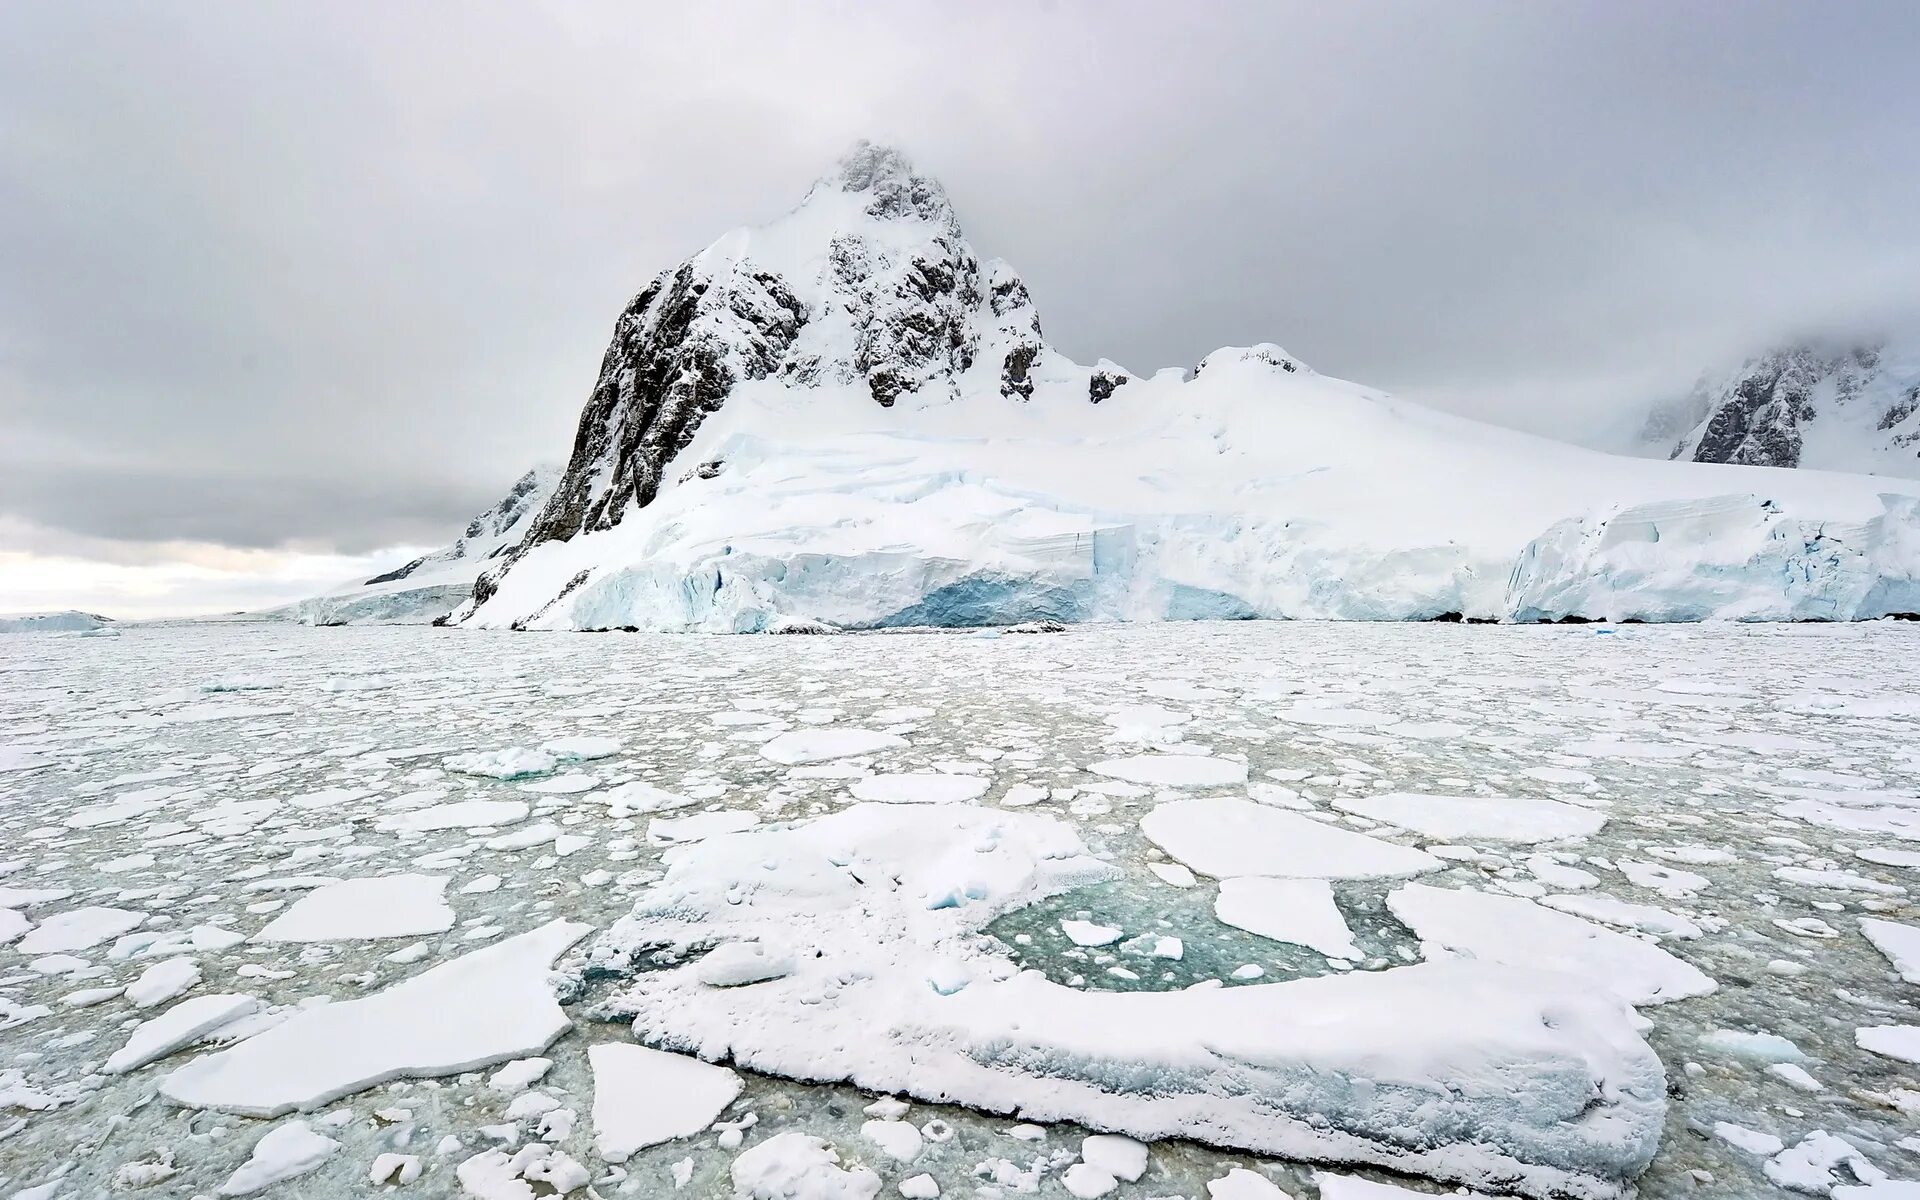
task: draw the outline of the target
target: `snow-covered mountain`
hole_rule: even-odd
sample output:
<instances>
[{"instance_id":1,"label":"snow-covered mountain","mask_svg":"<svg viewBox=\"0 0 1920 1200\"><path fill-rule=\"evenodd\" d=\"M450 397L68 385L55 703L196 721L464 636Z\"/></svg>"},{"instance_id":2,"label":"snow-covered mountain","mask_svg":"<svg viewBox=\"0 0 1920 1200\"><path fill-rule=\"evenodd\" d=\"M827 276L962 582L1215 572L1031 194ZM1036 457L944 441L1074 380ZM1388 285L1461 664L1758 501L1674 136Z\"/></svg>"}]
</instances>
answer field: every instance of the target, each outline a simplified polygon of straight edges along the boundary
<instances>
[{"instance_id":1,"label":"snow-covered mountain","mask_svg":"<svg viewBox=\"0 0 1920 1200\"><path fill-rule=\"evenodd\" d=\"M826 623L844 628L1237 617L1548 619L1854 618L1920 611L1920 484L1798 471L1651 461L1605 455L1440 414L1316 372L1274 344L1219 350L1188 371L1134 376L1110 362L1081 366L1049 347L1019 275L970 247L944 191L895 151L861 143L784 218L731 233L656 279L620 315L561 484L519 544L489 567L453 621L490 627L755 631Z\"/></svg>"},{"instance_id":2,"label":"snow-covered mountain","mask_svg":"<svg viewBox=\"0 0 1920 1200\"><path fill-rule=\"evenodd\" d=\"M1851 344L1809 341L1754 356L1733 369L1704 376L1688 396L1652 411L1635 450L1650 454L1693 461L1832 470L1920 479L1920 345L1868 338Z\"/></svg>"},{"instance_id":3,"label":"snow-covered mountain","mask_svg":"<svg viewBox=\"0 0 1920 1200\"><path fill-rule=\"evenodd\" d=\"M502 499L471 520L461 535L450 545L371 578L349 581L330 593L301 601L282 612L304 623L315 625L373 624L426 624L442 617L470 597L475 573L488 561L520 544L531 522L551 496L562 474L557 466L542 463L519 478Z\"/></svg>"},{"instance_id":4,"label":"snow-covered mountain","mask_svg":"<svg viewBox=\"0 0 1920 1200\"><path fill-rule=\"evenodd\" d=\"M0 616L0 633L84 632L110 627L113 623L112 618L76 610L57 611Z\"/></svg>"}]
</instances>

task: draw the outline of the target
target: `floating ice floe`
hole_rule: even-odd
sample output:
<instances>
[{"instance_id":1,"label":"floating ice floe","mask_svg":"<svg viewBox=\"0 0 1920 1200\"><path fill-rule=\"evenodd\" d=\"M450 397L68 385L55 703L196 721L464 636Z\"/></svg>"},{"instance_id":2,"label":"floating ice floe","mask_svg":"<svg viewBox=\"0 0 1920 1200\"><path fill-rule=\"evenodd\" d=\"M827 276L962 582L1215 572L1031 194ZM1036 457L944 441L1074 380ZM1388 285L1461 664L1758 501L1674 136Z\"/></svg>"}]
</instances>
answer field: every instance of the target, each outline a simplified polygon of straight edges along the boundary
<instances>
[{"instance_id":1,"label":"floating ice floe","mask_svg":"<svg viewBox=\"0 0 1920 1200\"><path fill-rule=\"evenodd\" d=\"M1146 837L1192 870L1215 877L1262 876L1332 879L1380 878L1413 875L1440 869L1444 864L1433 855L1247 800L1227 797L1207 797L1172 801L1155 807L1139 824Z\"/></svg>"},{"instance_id":2,"label":"floating ice floe","mask_svg":"<svg viewBox=\"0 0 1920 1200\"><path fill-rule=\"evenodd\" d=\"M1920 927L1874 918L1863 917L1860 921L1861 932L1890 962L1906 983L1920 983Z\"/></svg>"},{"instance_id":3,"label":"floating ice floe","mask_svg":"<svg viewBox=\"0 0 1920 1200\"><path fill-rule=\"evenodd\" d=\"M321 942L410 937L450 930L456 916L443 897L447 881L444 876L404 874L332 882L300 898L256 935L256 940L267 942Z\"/></svg>"},{"instance_id":4,"label":"floating ice floe","mask_svg":"<svg viewBox=\"0 0 1920 1200\"><path fill-rule=\"evenodd\" d=\"M129 1072L164 1057L260 1010L261 1004L254 996L242 994L213 994L185 1000L135 1027L123 1047L108 1058L103 1069L110 1074Z\"/></svg>"},{"instance_id":5,"label":"floating ice floe","mask_svg":"<svg viewBox=\"0 0 1920 1200\"><path fill-rule=\"evenodd\" d=\"M560 920L471 952L365 998L313 1007L231 1048L196 1060L167 1075L161 1092L178 1104L264 1117L317 1106L390 1079L452 1074L538 1053L572 1026L547 984L546 970L556 956L591 931L589 926Z\"/></svg>"},{"instance_id":6,"label":"floating ice floe","mask_svg":"<svg viewBox=\"0 0 1920 1200\"><path fill-rule=\"evenodd\" d=\"M375 820L375 829L387 832L425 832L452 829L491 828L515 823L525 819L531 811L530 805L523 801L493 800L465 800L383 815Z\"/></svg>"},{"instance_id":7,"label":"floating ice floe","mask_svg":"<svg viewBox=\"0 0 1920 1200\"><path fill-rule=\"evenodd\" d=\"M1634 1005L1660 1004L1712 992L1717 984L1702 972L1658 946L1522 898L1414 883L1397 888L1386 900L1393 915L1416 933L1428 958L1459 954L1476 960L1565 972Z\"/></svg>"},{"instance_id":8,"label":"floating ice floe","mask_svg":"<svg viewBox=\"0 0 1920 1200\"><path fill-rule=\"evenodd\" d=\"M451 756L442 761L448 771L506 781L531 778L547 774L554 770L558 761L555 755L546 751L511 747L499 750L474 752Z\"/></svg>"},{"instance_id":9,"label":"floating ice floe","mask_svg":"<svg viewBox=\"0 0 1920 1200\"><path fill-rule=\"evenodd\" d=\"M906 740L893 734L851 727L838 727L795 730L780 734L761 746L759 753L770 761L785 765L802 765L902 748L908 745Z\"/></svg>"},{"instance_id":10,"label":"floating ice floe","mask_svg":"<svg viewBox=\"0 0 1920 1200\"><path fill-rule=\"evenodd\" d=\"M732 1070L634 1044L602 1043L588 1048L594 1086L592 1117L598 1152L609 1162L622 1163L638 1151L660 1143L697 1134L710 1125L741 1091L742 1081Z\"/></svg>"},{"instance_id":11,"label":"floating ice floe","mask_svg":"<svg viewBox=\"0 0 1920 1200\"><path fill-rule=\"evenodd\" d=\"M21 938L16 948L23 955L63 953L85 950L134 929L147 919L144 913L107 907L89 906L48 916Z\"/></svg>"},{"instance_id":12,"label":"floating ice floe","mask_svg":"<svg viewBox=\"0 0 1920 1200\"><path fill-rule=\"evenodd\" d=\"M1016 969L999 943L977 936L990 920L1038 899L1108 877L1111 870L1086 854L1071 826L1049 816L960 805L858 806L790 827L725 835L667 852L667 873L592 947L591 960L616 971L657 948L687 953L715 943L753 941L794 948L792 973L746 987L714 988L701 980L697 962L642 973L608 1003L648 1042L775 1075L834 1081L1047 1121L1069 1121L1146 1140L1180 1136L1263 1153L1347 1160L1537 1194L1620 1195L1655 1151L1665 1110L1663 1070L1620 1001L1580 979L1495 964L1455 961L1277 984L1167 992L1087 992ZM756 1193L769 1163L743 1155L735 1164L735 1189Z\"/></svg>"},{"instance_id":13,"label":"floating ice floe","mask_svg":"<svg viewBox=\"0 0 1920 1200\"><path fill-rule=\"evenodd\" d=\"M1149 754L1094 763L1089 769L1094 773L1131 783L1168 787L1210 787L1245 783L1248 770L1243 762L1194 755Z\"/></svg>"},{"instance_id":14,"label":"floating ice floe","mask_svg":"<svg viewBox=\"0 0 1920 1200\"><path fill-rule=\"evenodd\" d=\"M1536 843L1588 836L1600 830L1606 819L1602 812L1553 800L1479 796L1386 793L1376 795L1334 798L1333 807L1446 841L1479 840L1524 843Z\"/></svg>"},{"instance_id":15,"label":"floating ice floe","mask_svg":"<svg viewBox=\"0 0 1920 1200\"><path fill-rule=\"evenodd\" d=\"M1359 960L1362 956L1333 898L1331 886L1325 880L1254 877L1222 879L1214 913L1224 923L1276 941L1305 946L1331 958Z\"/></svg>"},{"instance_id":16,"label":"floating ice floe","mask_svg":"<svg viewBox=\"0 0 1920 1200\"><path fill-rule=\"evenodd\" d=\"M857 800L886 803L952 803L972 800L984 793L990 780L978 776L924 772L926 773L880 774L856 781L849 790Z\"/></svg>"},{"instance_id":17,"label":"floating ice floe","mask_svg":"<svg viewBox=\"0 0 1920 1200\"><path fill-rule=\"evenodd\" d=\"M304 1121L294 1120L275 1127L257 1141L246 1163L223 1183L218 1190L220 1195L237 1197L251 1195L275 1184L316 1170L341 1148L340 1142L315 1132Z\"/></svg>"}]
</instances>

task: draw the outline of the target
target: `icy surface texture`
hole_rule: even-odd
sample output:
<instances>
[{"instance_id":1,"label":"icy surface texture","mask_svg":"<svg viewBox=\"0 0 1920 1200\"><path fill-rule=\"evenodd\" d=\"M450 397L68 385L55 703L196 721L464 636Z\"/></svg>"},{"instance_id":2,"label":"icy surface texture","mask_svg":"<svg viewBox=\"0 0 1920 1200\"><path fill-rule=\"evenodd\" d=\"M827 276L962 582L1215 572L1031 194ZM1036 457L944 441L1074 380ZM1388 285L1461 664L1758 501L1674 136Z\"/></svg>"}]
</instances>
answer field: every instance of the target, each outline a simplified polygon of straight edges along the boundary
<instances>
[{"instance_id":1,"label":"icy surface texture","mask_svg":"<svg viewBox=\"0 0 1920 1200\"><path fill-rule=\"evenodd\" d=\"M1347 1194L1438 1194L1445 1178L1487 1195L1609 1195L1631 1184L1645 1197L1865 1196L1920 1177L1913 908L1920 844L1920 645L1912 625L1487 627L1296 622L797 638L534 638L442 628L311 630L288 624L125 626L116 638L0 638L0 1193L213 1195L294 1120L338 1150L266 1157L305 1171L259 1194L686 1196L808 1185L876 1196L1312 1197L1316 1164ZM1138 1181L1133 1163L1089 1136L1119 1130L1147 1143ZM304 1110L264 1119L168 1101L185 1087L226 1108Z\"/></svg>"}]
</instances>

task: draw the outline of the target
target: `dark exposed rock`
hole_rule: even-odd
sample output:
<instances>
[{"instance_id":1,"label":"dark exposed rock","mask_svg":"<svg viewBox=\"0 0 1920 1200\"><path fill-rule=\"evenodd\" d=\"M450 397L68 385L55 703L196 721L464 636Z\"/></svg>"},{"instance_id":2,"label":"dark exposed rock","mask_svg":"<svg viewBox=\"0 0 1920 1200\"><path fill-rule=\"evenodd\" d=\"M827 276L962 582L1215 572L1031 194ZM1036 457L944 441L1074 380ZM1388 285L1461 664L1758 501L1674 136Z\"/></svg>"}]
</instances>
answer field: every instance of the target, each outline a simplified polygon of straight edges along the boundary
<instances>
[{"instance_id":1,"label":"dark exposed rock","mask_svg":"<svg viewBox=\"0 0 1920 1200\"><path fill-rule=\"evenodd\" d=\"M1091 373L1089 381L1089 398L1092 403L1097 404L1111 397L1116 389L1130 382L1130 377L1125 374L1104 368L1097 368Z\"/></svg>"},{"instance_id":2,"label":"dark exposed rock","mask_svg":"<svg viewBox=\"0 0 1920 1200\"><path fill-rule=\"evenodd\" d=\"M1699 416L1695 429L1681 440L1673 455L1704 462L1781 467L1801 466L1804 456L1806 426L1821 416L1823 406L1843 407L1856 402L1874 380L1882 365L1881 346L1872 344L1838 347L1805 343L1752 359L1725 381L1702 384L1684 408ZM1896 403L1879 417L1879 429L1890 430L1912 414Z\"/></svg>"},{"instance_id":3,"label":"dark exposed rock","mask_svg":"<svg viewBox=\"0 0 1920 1200\"><path fill-rule=\"evenodd\" d=\"M1041 348L1035 345L1023 343L1009 351L1005 357L1002 376L1002 393L1008 396L1029 399L1035 387L1028 373Z\"/></svg>"}]
</instances>

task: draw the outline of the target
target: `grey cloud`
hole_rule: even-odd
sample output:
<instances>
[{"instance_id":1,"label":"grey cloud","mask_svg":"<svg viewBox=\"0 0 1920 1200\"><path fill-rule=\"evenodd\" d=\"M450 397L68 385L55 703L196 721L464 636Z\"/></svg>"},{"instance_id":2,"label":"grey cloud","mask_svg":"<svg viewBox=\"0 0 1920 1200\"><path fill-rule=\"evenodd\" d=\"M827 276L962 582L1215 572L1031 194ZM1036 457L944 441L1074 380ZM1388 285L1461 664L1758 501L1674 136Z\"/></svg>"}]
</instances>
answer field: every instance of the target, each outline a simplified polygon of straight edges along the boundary
<instances>
[{"instance_id":1,"label":"grey cloud","mask_svg":"<svg viewBox=\"0 0 1920 1200\"><path fill-rule=\"evenodd\" d=\"M396 540L442 540L531 461L562 458L615 312L647 278L730 227L776 215L855 136L897 140L948 183L976 246L1021 268L1061 349L1142 369L1193 362L1218 344L1276 339L1322 370L1434 398L1462 411L1546 431L1579 431L1793 325L1863 319L1909 304L1920 272L1920 17L1909 4L1683 6L1605 2L1553 5L953 4L639 6L624 4L25 4L0 8L0 451L0 511L48 528L127 541L209 539L244 547L310 540L352 551Z\"/></svg>"}]
</instances>

